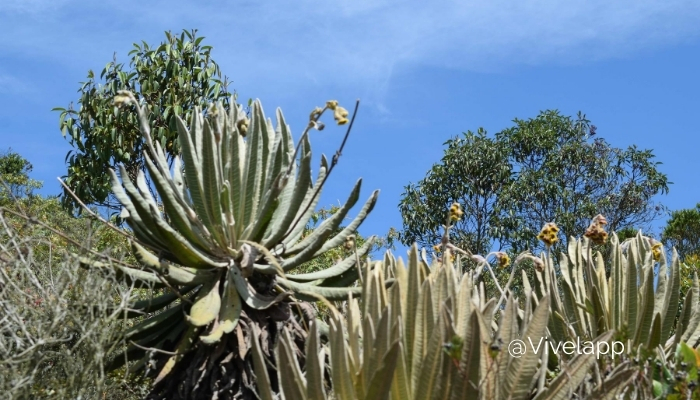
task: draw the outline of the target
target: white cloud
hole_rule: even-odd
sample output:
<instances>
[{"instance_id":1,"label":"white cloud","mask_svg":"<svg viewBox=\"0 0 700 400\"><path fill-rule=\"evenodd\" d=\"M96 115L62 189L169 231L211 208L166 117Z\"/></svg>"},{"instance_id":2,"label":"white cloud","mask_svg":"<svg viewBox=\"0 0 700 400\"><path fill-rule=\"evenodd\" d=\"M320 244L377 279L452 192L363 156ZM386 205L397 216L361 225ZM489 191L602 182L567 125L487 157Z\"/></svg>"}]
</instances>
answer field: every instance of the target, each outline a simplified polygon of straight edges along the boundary
<instances>
[{"instance_id":1,"label":"white cloud","mask_svg":"<svg viewBox=\"0 0 700 400\"><path fill-rule=\"evenodd\" d=\"M216 40L217 55L239 60L240 73L257 75L249 78L280 77L275 79L302 80L309 84L312 79L334 83L341 80L380 92L396 69L423 65L479 71L489 71L521 65L568 64L628 55L697 38L700 31L700 2L693 0L670 0L663 2L652 0L533 1L515 0L466 1L462 0L415 1L369 0L360 1L321 2L307 0L291 2L260 2L239 7L221 7L213 20L202 14L201 27L204 34ZM155 10L151 17L170 18ZM192 16L196 9L186 11Z\"/></svg>"},{"instance_id":2,"label":"white cloud","mask_svg":"<svg viewBox=\"0 0 700 400\"><path fill-rule=\"evenodd\" d=\"M198 3L157 1L145 3L130 0L81 3L51 3L41 0L5 0L0 10L38 10L63 4L61 9L30 27L1 16L0 21L25 37L5 46L75 62L92 54L94 49L126 49L129 43L142 39L161 40L163 30L177 31L182 27L197 27L215 48L214 57L236 81L263 83L271 85L335 85L343 83L371 94L383 93L395 70L422 66L482 71L492 71L521 65L568 64L630 55L638 52L697 39L700 32L700 3L696 0L564 0L436 0L432 1L352 0L321 2L308 0L290 1L240 1L221 4L211 1Z\"/></svg>"},{"instance_id":3,"label":"white cloud","mask_svg":"<svg viewBox=\"0 0 700 400\"><path fill-rule=\"evenodd\" d=\"M585 57L606 57L681 40L699 33L700 2L694 1L588 1L584 2L491 0L487 1L442 0L429 2L421 1L345 2L339 13L330 1L317 8L309 2L278 10L284 17L276 21L273 28L256 32L264 42L276 43L279 47L296 48L299 53L309 56L316 51L323 69L339 68L352 76L380 75L388 73L396 63L415 63L479 70L484 65L506 62L510 64L550 62L562 58L566 61L579 60ZM246 28L255 28L255 18L247 21ZM256 51L264 51L264 45Z\"/></svg>"}]
</instances>

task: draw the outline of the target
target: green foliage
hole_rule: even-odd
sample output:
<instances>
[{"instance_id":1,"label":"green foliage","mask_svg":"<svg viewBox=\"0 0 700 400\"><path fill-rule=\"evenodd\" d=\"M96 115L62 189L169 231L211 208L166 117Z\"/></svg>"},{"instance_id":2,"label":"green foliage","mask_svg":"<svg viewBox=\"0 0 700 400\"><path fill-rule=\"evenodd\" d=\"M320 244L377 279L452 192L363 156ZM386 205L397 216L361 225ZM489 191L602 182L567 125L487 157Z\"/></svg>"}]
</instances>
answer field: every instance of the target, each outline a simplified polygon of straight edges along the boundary
<instances>
[{"instance_id":1,"label":"green foliage","mask_svg":"<svg viewBox=\"0 0 700 400\"><path fill-rule=\"evenodd\" d=\"M619 242L623 242L628 239L635 238L640 230L633 227L625 227L625 228L617 230L616 232Z\"/></svg>"},{"instance_id":2,"label":"green foliage","mask_svg":"<svg viewBox=\"0 0 700 400\"><path fill-rule=\"evenodd\" d=\"M117 62L116 58L105 66L98 78L92 70L88 72L87 81L82 83L78 91L80 95L78 111L71 107L53 109L60 112L60 130L74 148L66 156L69 171L64 178L69 188L86 203L118 209L118 202L110 195L111 185L107 171L121 163L131 178L135 179L139 171L145 171L145 162L142 154L146 147L139 130L139 120L134 112L117 112L112 100L119 90L128 90L135 93L140 103L150 105L147 116L152 128L153 139L161 144L168 162L181 152L181 145L177 139L176 114L188 120L193 116L194 106L204 107L211 102L221 101L227 110L230 94L227 89L228 83L225 78L222 82L219 67L211 57L212 46L203 45L203 37L196 37L196 30L182 32L179 36L166 32L166 41L153 48L145 42L135 43L128 66ZM62 200L71 212L79 210L79 204L65 191Z\"/></svg>"},{"instance_id":3,"label":"green foliage","mask_svg":"<svg viewBox=\"0 0 700 400\"><path fill-rule=\"evenodd\" d=\"M498 233L494 228L498 226L497 198L499 194L509 182L512 170L505 147L501 146L493 139L488 137L483 129L479 129L476 133L468 132L461 138L454 138L446 142L447 148L441 162L434 165L426 177L417 184L410 184L406 187L400 203L400 209L403 219L404 228L399 238L406 245L416 242L429 248L441 241L445 211L453 201L461 205L464 212L463 218L456 222L456 227L451 233L453 243L476 254L486 254L491 248Z\"/></svg>"},{"instance_id":4,"label":"green foliage","mask_svg":"<svg viewBox=\"0 0 700 400\"><path fill-rule=\"evenodd\" d=\"M353 232L353 236L349 236L345 243L327 251L322 255L301 265L297 270L301 273L307 273L322 270L340 262L345 259L354 255L356 250L364 247L368 239L359 234L359 232ZM320 225L324 221L339 211L341 207L333 205L327 208L322 208L314 212L302 235L302 239L313 233ZM397 233L393 228L383 237L375 238L368 253L370 257L382 249L393 249L393 242L396 238ZM331 234L336 234L343 230L346 226L342 225Z\"/></svg>"},{"instance_id":5,"label":"green foliage","mask_svg":"<svg viewBox=\"0 0 700 400\"><path fill-rule=\"evenodd\" d=\"M86 398L141 399L144 394L142 385L132 383L126 384L115 376L106 374L103 368L106 356L122 325L119 309L122 300L130 297L131 289L120 284L113 274L101 274L83 269L74 257L67 257L66 250L75 250L85 245L100 250L102 254L115 254L119 250L115 240L98 228L93 230L94 224L83 218L75 218L62 209L57 198L34 197L21 199L0 208L0 313L3 321L0 326L0 390L5 398Z\"/></svg>"},{"instance_id":6,"label":"green foliage","mask_svg":"<svg viewBox=\"0 0 700 400\"><path fill-rule=\"evenodd\" d=\"M414 242L430 247L440 241L444 212L454 200L463 205L465 216L452 233L456 245L482 255L495 246L517 253L525 249L542 249L536 238L540 226L555 220L565 238L582 234L593 216L601 213L606 216L611 230L647 224L663 212L663 207L651 201L654 196L669 191L667 177L659 171L651 150L638 150L634 145L625 150L613 147L600 137L594 138L595 129L581 113L576 119L560 115L557 111L545 111L532 120L514 120L515 126L501 131L491 138L482 130L449 140L442 161L434 165L423 180L406 187L400 203L404 226L400 239L405 245Z\"/></svg>"},{"instance_id":7,"label":"green foliage","mask_svg":"<svg viewBox=\"0 0 700 400\"><path fill-rule=\"evenodd\" d=\"M700 273L700 255L692 254L683 258L683 262L681 265L681 290L682 294L686 294L692 286L693 282L693 275Z\"/></svg>"},{"instance_id":8,"label":"green foliage","mask_svg":"<svg viewBox=\"0 0 700 400\"><path fill-rule=\"evenodd\" d=\"M654 376L655 377L653 394L655 398L661 398L673 400L689 399L696 400L700 399L700 390L697 389L700 384L700 376L698 372L700 368L700 352L682 341L677 347L675 354L675 364L671 363L656 368Z\"/></svg>"},{"instance_id":9,"label":"green foliage","mask_svg":"<svg viewBox=\"0 0 700 400\"><path fill-rule=\"evenodd\" d=\"M38 189L42 186L41 182L31 179L29 176L33 168L32 164L19 154L10 149L0 156L0 206L9 204L18 199L27 197L31 195L34 189Z\"/></svg>"},{"instance_id":10,"label":"green foliage","mask_svg":"<svg viewBox=\"0 0 700 400\"><path fill-rule=\"evenodd\" d=\"M662 232L661 239L666 245L675 249L682 258L683 262L680 267L681 271L681 298L683 299L692 287L693 283L693 276L700 271L700 203L695 208L673 211Z\"/></svg>"},{"instance_id":11,"label":"green foliage","mask_svg":"<svg viewBox=\"0 0 700 400\"><path fill-rule=\"evenodd\" d=\"M62 206L59 199L55 196L44 197L40 196L33 197L21 199L12 204L5 206L5 221L14 232L30 240L35 262L42 263L48 262L52 255L59 256L65 252L80 252L84 247L101 254L110 255L126 255L129 248L127 239L97 221L86 218L76 218L68 213Z\"/></svg>"},{"instance_id":12,"label":"green foliage","mask_svg":"<svg viewBox=\"0 0 700 400\"><path fill-rule=\"evenodd\" d=\"M78 251L82 248L88 248L100 253L125 255L128 249L128 243L125 238L97 221L87 218L76 218L64 210L57 196L44 196L32 194L33 190L41 187L41 183L29 177L32 167L31 163L17 153L9 152L0 158L0 177L8 186L0 186L0 205L5 211L4 220L11 232L26 239L33 254L33 260L38 263L51 263L51 256L59 256L66 251Z\"/></svg>"},{"instance_id":13,"label":"green foliage","mask_svg":"<svg viewBox=\"0 0 700 400\"><path fill-rule=\"evenodd\" d=\"M31 194L32 189L41 185L29 177L31 164L15 152L0 158L3 177L12 184L10 193L0 201L0 313L3 317L0 333L0 392L10 398L85 398L139 399L144 397L143 385L123 382L114 375L106 375L102 368L109 345L121 325L118 312L122 299L136 293L118 282L112 274L103 275L83 270L74 257L67 256L67 252L80 252L87 248L100 255L126 259L127 240L105 226L87 218L76 218L62 208L58 198Z\"/></svg>"},{"instance_id":14,"label":"green foliage","mask_svg":"<svg viewBox=\"0 0 700 400\"><path fill-rule=\"evenodd\" d=\"M678 210L671 213L671 217L664 228L662 234L662 241L675 248L682 257L688 257L692 255L700 255L700 203L698 203L695 208Z\"/></svg>"}]
</instances>

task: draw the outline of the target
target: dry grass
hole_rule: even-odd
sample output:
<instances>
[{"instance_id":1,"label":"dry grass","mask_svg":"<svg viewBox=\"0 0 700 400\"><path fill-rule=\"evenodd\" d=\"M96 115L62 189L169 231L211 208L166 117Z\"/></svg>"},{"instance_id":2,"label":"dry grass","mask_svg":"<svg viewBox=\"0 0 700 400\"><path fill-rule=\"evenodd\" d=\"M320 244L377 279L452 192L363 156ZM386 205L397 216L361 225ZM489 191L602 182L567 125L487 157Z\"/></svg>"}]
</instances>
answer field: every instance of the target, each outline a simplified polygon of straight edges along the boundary
<instances>
[{"instance_id":1,"label":"dry grass","mask_svg":"<svg viewBox=\"0 0 700 400\"><path fill-rule=\"evenodd\" d=\"M145 397L145 385L122 381L117 374L106 374L103 365L111 353L119 349L108 346L116 340L123 323L123 310L127 299L134 294L133 289L119 282L113 273L86 269L80 265L75 256L68 254L65 247L58 249L46 233L17 234L16 220L0 210L0 372L0 397L12 399L39 398L80 399L136 399Z\"/></svg>"}]
</instances>

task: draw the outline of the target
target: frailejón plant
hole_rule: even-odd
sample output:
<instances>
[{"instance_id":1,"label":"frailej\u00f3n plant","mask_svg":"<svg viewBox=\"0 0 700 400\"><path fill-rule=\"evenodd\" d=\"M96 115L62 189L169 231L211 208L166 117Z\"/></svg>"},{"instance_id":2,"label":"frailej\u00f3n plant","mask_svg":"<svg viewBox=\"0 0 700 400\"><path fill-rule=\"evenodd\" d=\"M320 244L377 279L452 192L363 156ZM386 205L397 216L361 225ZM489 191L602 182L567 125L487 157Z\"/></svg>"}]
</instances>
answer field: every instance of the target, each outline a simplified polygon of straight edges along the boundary
<instances>
[{"instance_id":1,"label":"frailej\u00f3n plant","mask_svg":"<svg viewBox=\"0 0 700 400\"><path fill-rule=\"evenodd\" d=\"M129 372L155 376L154 398L249 398L257 385L248 354L253 330L261 333L263 353L274 360L273 345L281 331L291 335L293 342L303 346L307 326L314 320L313 309L303 299L344 299L360 294L361 287L351 287L358 274L350 271L369 250L373 240L368 240L358 253L324 270L305 274L293 274L296 267L345 242L354 232L374 206L379 191L374 192L347 226L331 237L359 199L361 180L356 183L344 205L311 234L302 238L303 230L314 211L329 171L337 161L337 155L330 165L323 156L316 180L312 181L309 130L324 128L319 119L326 110L332 110L339 125L347 123L348 112L334 101L314 110L299 143L295 147L281 111L277 110L277 125L266 119L259 101L253 102L248 116L239 104L226 113L220 105L212 105L204 116L198 109L188 128L183 120L177 118L178 136L183 158L175 157L172 167L167 163L161 144L152 140L145 106L139 104L131 93L121 92L115 99L115 106L136 109L146 145L144 156L150 181L141 173L132 178L122 167L119 176L110 170L113 190L123 207L121 215L133 232L132 247L140 266L117 265L118 271L136 284L167 288L165 293L152 299L130 304L129 318L155 312L125 332L123 338L130 344L124 353L116 356L111 366L115 368L129 361ZM84 259L86 263L100 266L99 261Z\"/></svg>"}]
</instances>

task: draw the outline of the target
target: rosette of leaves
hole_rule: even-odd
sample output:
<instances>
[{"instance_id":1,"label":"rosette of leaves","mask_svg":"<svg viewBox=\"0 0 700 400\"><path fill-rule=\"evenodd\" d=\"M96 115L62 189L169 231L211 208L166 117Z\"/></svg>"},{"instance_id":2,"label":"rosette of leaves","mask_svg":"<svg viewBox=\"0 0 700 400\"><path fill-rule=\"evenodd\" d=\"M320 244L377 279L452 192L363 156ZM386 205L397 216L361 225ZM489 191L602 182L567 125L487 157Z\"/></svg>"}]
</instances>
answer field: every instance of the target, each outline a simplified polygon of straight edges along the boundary
<instances>
[{"instance_id":1,"label":"rosette of leaves","mask_svg":"<svg viewBox=\"0 0 700 400\"><path fill-rule=\"evenodd\" d=\"M543 298L549 298L552 317L548 323L549 335L555 341L586 340L611 330L615 332L615 340L624 344L623 353L609 361L611 368L624 368L635 373L634 384L627 385L627 398L672 398L698 385L697 374L684 359L700 345L700 283L696 276L691 276L693 286L681 301L681 265L675 248L669 258L661 249L655 252L654 241L640 232L620 243L617 233L610 233L610 254L607 261L600 252L595 252L594 241L586 237L580 239L570 238L567 252L560 255L559 270L554 270L552 257L542 256L543 268L537 272L531 289ZM608 389L588 383L584 390L597 393ZM524 276L525 287L530 290L529 280Z\"/></svg>"},{"instance_id":2,"label":"rosette of leaves","mask_svg":"<svg viewBox=\"0 0 700 400\"><path fill-rule=\"evenodd\" d=\"M387 253L383 261L365 267L363 298L350 300L344 315L332 308L327 343L321 342L317 324L312 324L306 343L307 362L303 367L295 361L293 338L283 333L275 346L280 366L271 374L264 368L265 360L260 346L253 340L252 352L258 379L266 383L278 378L282 398L306 400L336 399L340 400L511 399L562 400L582 394L581 398L615 398L632 380L635 371L622 364L602 376L596 372L596 354L578 352L550 369L547 322L553 317L548 296L538 298L533 290L526 291L523 309L509 293L502 308L495 297L488 298L474 271L462 274L461 257L453 264L447 256L444 262L433 261L430 267L415 245L410 250L407 264ZM517 340L530 347L523 353L512 353L509 345ZM591 339L593 344L612 340L613 330ZM273 399L276 395L263 384L259 394L261 399ZM324 373L327 355L331 373ZM395 281L387 290L386 279ZM535 349L531 343L543 343Z\"/></svg>"},{"instance_id":3,"label":"rosette of leaves","mask_svg":"<svg viewBox=\"0 0 700 400\"><path fill-rule=\"evenodd\" d=\"M665 254L659 253L659 259L655 261L651 242L640 232L635 237L620 243L614 231L611 235L611 246L610 263L606 267L604 258L600 252L594 253L593 241L586 237L580 239L570 238L567 252L560 255L560 271L555 272L551 258L544 258L545 270L536 272L535 291L539 294L550 293L552 308L560 317L551 321L550 329L552 337L560 341L580 337L593 337L612 329L621 333L620 338L629 341L627 348L635 351L640 346L653 350L660 345L671 352L682 337L674 334L680 328L687 329L688 325L681 327L676 326L676 316L679 304L680 288L679 261L675 250L669 264ZM684 338L688 339L698 326L693 326ZM691 311L694 305L689 302L685 310Z\"/></svg>"},{"instance_id":4,"label":"rosette of leaves","mask_svg":"<svg viewBox=\"0 0 700 400\"><path fill-rule=\"evenodd\" d=\"M197 110L188 129L183 119L177 118L178 139L182 148L182 159L175 156L171 170L159 143L152 142L146 111L129 92L122 92L115 99L115 105L135 107L147 147L144 157L151 184L141 172L134 183L121 167L121 181L110 169L113 191L123 206L122 217L133 231L133 250L142 267L118 266L119 272L137 284L169 288L166 293L153 299L132 304L129 316L163 310L131 327L123 336L131 345L113 360L112 369L129 360L140 360L130 366L130 372L145 371L155 377L155 395L165 398L185 398L202 397L235 398L250 396L256 385L248 351L250 343L249 333L254 325L265 338L262 345L268 357L275 359L270 349L283 325L301 347L307 334L302 326L314 319L313 308L302 301L322 296L332 301L359 295L361 288L351 287L357 276L354 266L370 249L373 240L368 240L354 255L326 269L307 274L294 274L295 268L345 242L354 232L374 206L379 191L374 191L353 220L343 228L339 227L359 198L361 179L356 183L344 205L309 235L302 238L302 233L315 208L330 166L324 156L314 182L311 173L311 149L307 132L319 125L320 113L314 113L299 143L295 147L281 111L277 110L277 125L266 119L259 101L252 102L249 117L239 105L227 112L219 105L210 106L206 116ZM325 109L338 105L330 101Z\"/></svg>"}]
</instances>

